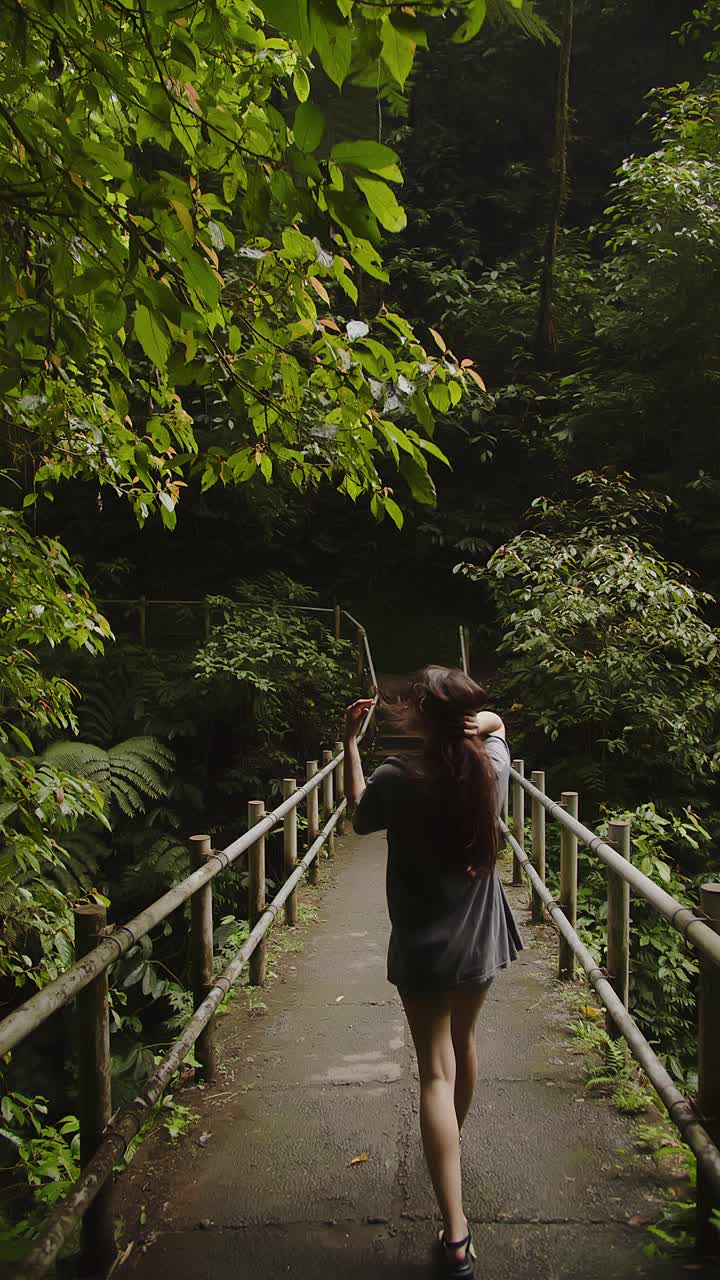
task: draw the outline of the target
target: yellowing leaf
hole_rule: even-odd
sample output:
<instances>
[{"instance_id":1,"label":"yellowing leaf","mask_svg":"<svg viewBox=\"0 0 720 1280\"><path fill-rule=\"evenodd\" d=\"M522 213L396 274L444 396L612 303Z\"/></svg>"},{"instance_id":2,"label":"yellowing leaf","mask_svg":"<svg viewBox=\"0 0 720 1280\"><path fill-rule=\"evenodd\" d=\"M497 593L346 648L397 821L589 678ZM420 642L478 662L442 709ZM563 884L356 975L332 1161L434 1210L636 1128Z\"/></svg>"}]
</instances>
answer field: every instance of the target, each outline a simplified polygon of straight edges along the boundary
<instances>
[{"instance_id":1,"label":"yellowing leaf","mask_svg":"<svg viewBox=\"0 0 720 1280\"><path fill-rule=\"evenodd\" d=\"M467 368L466 371L481 390L486 391L487 389L483 379L477 372L477 371L471 368Z\"/></svg>"},{"instance_id":2,"label":"yellowing leaf","mask_svg":"<svg viewBox=\"0 0 720 1280\"><path fill-rule=\"evenodd\" d=\"M437 331L430 327L430 332L440 350L444 353L448 350L445 342L441 335Z\"/></svg>"},{"instance_id":3,"label":"yellowing leaf","mask_svg":"<svg viewBox=\"0 0 720 1280\"><path fill-rule=\"evenodd\" d=\"M201 114L200 107L200 101L198 93L196 89L190 82L184 84L184 91L187 99L194 112L199 115Z\"/></svg>"},{"instance_id":4,"label":"yellowing leaf","mask_svg":"<svg viewBox=\"0 0 720 1280\"><path fill-rule=\"evenodd\" d=\"M354 1157L350 1162L350 1167L363 1163L368 1161L368 1153L363 1153L358 1156Z\"/></svg>"},{"instance_id":5,"label":"yellowing leaf","mask_svg":"<svg viewBox=\"0 0 720 1280\"><path fill-rule=\"evenodd\" d=\"M308 281L315 291L326 304L330 306L330 299L326 288L318 278L311 276Z\"/></svg>"},{"instance_id":6,"label":"yellowing leaf","mask_svg":"<svg viewBox=\"0 0 720 1280\"><path fill-rule=\"evenodd\" d=\"M604 1011L593 1006L587 1005L582 1008L582 1014L585 1016L589 1016L595 1018L600 1018L603 1014Z\"/></svg>"},{"instance_id":7,"label":"yellowing leaf","mask_svg":"<svg viewBox=\"0 0 720 1280\"><path fill-rule=\"evenodd\" d=\"M207 245L201 240L199 240L200 246L215 268L219 268L219 260L216 251L211 247Z\"/></svg>"},{"instance_id":8,"label":"yellowing leaf","mask_svg":"<svg viewBox=\"0 0 720 1280\"><path fill-rule=\"evenodd\" d=\"M174 198L170 198L169 202L176 214L180 222L190 239L194 241L195 235L193 221L189 209L178 200Z\"/></svg>"}]
</instances>

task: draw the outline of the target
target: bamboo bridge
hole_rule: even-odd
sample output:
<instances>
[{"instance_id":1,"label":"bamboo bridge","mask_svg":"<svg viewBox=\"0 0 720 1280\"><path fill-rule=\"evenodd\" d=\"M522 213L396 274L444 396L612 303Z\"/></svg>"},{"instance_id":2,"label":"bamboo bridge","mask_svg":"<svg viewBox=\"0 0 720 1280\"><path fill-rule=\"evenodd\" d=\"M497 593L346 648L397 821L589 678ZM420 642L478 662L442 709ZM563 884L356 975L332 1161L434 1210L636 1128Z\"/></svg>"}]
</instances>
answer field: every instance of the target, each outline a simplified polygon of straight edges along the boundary
<instances>
[{"instance_id":1,"label":"bamboo bridge","mask_svg":"<svg viewBox=\"0 0 720 1280\"><path fill-rule=\"evenodd\" d=\"M420 1148L413 1058L400 1003L385 979L384 839L346 833L341 745L306 763L304 780L284 779L282 803L268 813L262 801L250 802L247 831L221 851L205 836L192 836L193 873L129 922L108 927L102 906L79 907L76 918L77 963L0 1022L0 1057L11 1051L58 1009L76 1000L80 1020L81 1176L53 1211L14 1276L30 1280L52 1273L67 1242L81 1226L80 1275L152 1278L160 1268L180 1280L235 1280L286 1275L312 1280L328 1275L418 1277L426 1273L436 1211ZM620 1280L632 1276L664 1280L687 1270L710 1276L717 1237L709 1219L720 1193L720 885L705 885L697 911L683 906L632 865L628 824L614 823L606 842L578 821L576 792L549 798L541 770L526 778L523 761L514 761L504 877L527 950L494 985L479 1024L480 1082L462 1142L466 1204L484 1280ZM648 1257L645 1225L657 1216L660 1193L654 1163L633 1147L630 1121L584 1088L583 1062L571 1045L567 995L583 969L613 1037L623 1037L698 1160L698 1255ZM186 903L190 902L194 1014L131 1104L111 1114L107 970L129 949ZM683 1097L628 1012L629 893L643 896L701 958L699 1089L695 1101ZM170 1148L149 1141L115 1187L112 1171L193 1048L199 1084L183 1094L199 1115L191 1131ZM249 873L250 935L220 974L213 958L213 880L246 857ZM600 969L575 931L579 842L608 867L608 967ZM283 831L285 880L271 902L266 901L265 840L278 827ZM546 818L561 829L561 892L557 903L544 883ZM234 1007L219 1021L213 1014L246 975L264 997L261 1017ZM357 620L336 610L334 623L355 629L359 672L374 689L378 684L367 634ZM284 950L268 980L268 935L272 926L295 930L302 949ZM300 892L316 904L320 918L310 927L297 928ZM298 815L307 817L304 848L298 849ZM461 628L462 664L468 668L468 636ZM526 851L525 801L531 816L530 852ZM74 1274L63 1259L58 1275ZM373 727L372 707L362 733Z\"/></svg>"}]
</instances>

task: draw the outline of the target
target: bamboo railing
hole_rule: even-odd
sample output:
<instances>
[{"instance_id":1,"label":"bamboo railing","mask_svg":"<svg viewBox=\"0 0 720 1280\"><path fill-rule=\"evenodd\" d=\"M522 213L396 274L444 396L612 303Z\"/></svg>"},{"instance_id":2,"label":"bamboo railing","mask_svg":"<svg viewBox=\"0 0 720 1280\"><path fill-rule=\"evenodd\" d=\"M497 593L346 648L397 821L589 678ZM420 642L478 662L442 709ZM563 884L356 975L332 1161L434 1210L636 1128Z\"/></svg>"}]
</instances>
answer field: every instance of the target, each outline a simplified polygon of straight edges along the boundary
<instances>
[{"instance_id":1,"label":"bamboo railing","mask_svg":"<svg viewBox=\"0 0 720 1280\"><path fill-rule=\"evenodd\" d=\"M720 883L711 882L700 886L700 913L679 902L631 863L631 824L622 821L610 822L608 842L578 821L578 792L562 791L559 805L545 794L545 772L536 769L527 780L523 761L518 759L511 766L512 826L501 820L500 824L513 852L513 885L521 884L525 874L529 883L533 924L548 918L559 933L558 978L572 981L577 957L606 1011L606 1029L612 1038L623 1038L664 1104L670 1117L697 1158L696 1234L698 1246L709 1253L717 1253L718 1235L711 1223L712 1209L720 1207ZM698 1009L698 1093L694 1104L681 1093L628 1010L630 981L630 890L650 904L698 952L701 970ZM577 933L578 843L582 843L607 865L607 924L606 971L599 967ZM554 900L545 882L545 832L546 814L560 825L560 902ZM469 674L470 639L467 627L459 627L461 669ZM531 801L531 857L525 851L525 795Z\"/></svg>"},{"instance_id":2,"label":"bamboo railing","mask_svg":"<svg viewBox=\"0 0 720 1280\"><path fill-rule=\"evenodd\" d=\"M281 803L268 813L261 799L248 803L248 831L221 850L214 850L208 834L189 837L193 873L127 923L108 927L105 907L95 903L77 908L75 915L76 963L0 1022L0 1058L7 1054L50 1017L76 998L78 1014L81 1174L66 1196L56 1204L16 1274L15 1280L37 1280L49 1270L68 1237L82 1224L82 1274L105 1274L115 1255L112 1203L113 1169L195 1044L199 1076L209 1081L215 1073L214 1013L248 967L250 984L261 986L265 983L267 933L283 907L287 926L297 921L297 888L304 876L317 885L319 856L324 848L332 853L335 830L341 830L346 808L343 784L343 745L336 741L333 750L323 751L322 766L314 759L305 764L306 779L300 786L294 777L283 779ZM132 1102L113 1116L111 1109L108 969L132 947L189 900L191 912L191 962L194 1014ZM244 855L248 855L249 936L220 975L214 973L212 881ZM366 631L353 617L337 607L321 611L334 616L335 634L340 638L343 616L357 633L357 672L376 693L376 675ZM266 903L265 840L282 823L285 881L271 902ZM302 805L307 809L307 848L298 862L297 813ZM366 714L359 737L366 734L375 713L375 701Z\"/></svg>"}]
</instances>

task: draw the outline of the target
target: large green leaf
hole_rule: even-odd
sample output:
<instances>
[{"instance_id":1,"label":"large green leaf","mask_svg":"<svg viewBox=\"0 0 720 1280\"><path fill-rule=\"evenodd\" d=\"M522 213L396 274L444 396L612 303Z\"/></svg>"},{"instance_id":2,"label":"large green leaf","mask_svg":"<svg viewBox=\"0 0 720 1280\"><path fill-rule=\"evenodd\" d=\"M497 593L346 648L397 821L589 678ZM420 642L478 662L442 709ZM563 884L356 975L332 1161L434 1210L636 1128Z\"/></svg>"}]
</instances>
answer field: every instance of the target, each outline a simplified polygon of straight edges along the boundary
<instances>
[{"instance_id":1,"label":"large green leaf","mask_svg":"<svg viewBox=\"0 0 720 1280\"><path fill-rule=\"evenodd\" d=\"M340 88L349 72L352 58L352 29L349 23L342 20L333 0L310 0L310 33L313 45L329 78Z\"/></svg>"},{"instance_id":2,"label":"large green leaf","mask_svg":"<svg viewBox=\"0 0 720 1280\"><path fill-rule=\"evenodd\" d=\"M322 139L325 126L324 113L310 100L300 103L295 113L293 129L293 133L296 144L303 152L310 153L316 150Z\"/></svg>"},{"instance_id":3,"label":"large green leaf","mask_svg":"<svg viewBox=\"0 0 720 1280\"><path fill-rule=\"evenodd\" d=\"M397 154L390 148L374 140L365 139L351 142L341 142L334 145L331 151L331 159L340 165L352 165L379 175L389 180L401 182L402 176L397 163L398 159Z\"/></svg>"},{"instance_id":4,"label":"large green leaf","mask_svg":"<svg viewBox=\"0 0 720 1280\"><path fill-rule=\"evenodd\" d=\"M304 52L309 52L311 47L307 0L260 0L260 6L271 24L279 31L291 37L296 40Z\"/></svg>"},{"instance_id":5,"label":"large green leaf","mask_svg":"<svg viewBox=\"0 0 720 1280\"><path fill-rule=\"evenodd\" d=\"M134 315L134 333L148 358L157 366L162 368L166 367L170 346L163 318L142 304L136 308Z\"/></svg>"},{"instance_id":6,"label":"large green leaf","mask_svg":"<svg viewBox=\"0 0 720 1280\"><path fill-rule=\"evenodd\" d=\"M416 43L412 36L398 27L392 18L387 18L382 22L381 35L382 59L390 72L403 88L412 68L416 47Z\"/></svg>"},{"instance_id":7,"label":"large green leaf","mask_svg":"<svg viewBox=\"0 0 720 1280\"><path fill-rule=\"evenodd\" d=\"M465 20L452 37L453 41L457 43L463 43L469 41L475 37L483 25L487 14L487 0L472 0L467 7Z\"/></svg>"},{"instance_id":8,"label":"large green leaf","mask_svg":"<svg viewBox=\"0 0 720 1280\"><path fill-rule=\"evenodd\" d=\"M382 179L356 176L354 181L366 197L369 207L383 227L392 232L397 232L403 229L407 224L407 219L404 209L400 206L392 189Z\"/></svg>"},{"instance_id":9,"label":"large green leaf","mask_svg":"<svg viewBox=\"0 0 720 1280\"><path fill-rule=\"evenodd\" d=\"M436 492L435 487L426 467L408 454L404 453L400 457L399 469L408 484L414 499L424 505L435 505L436 499Z\"/></svg>"}]
</instances>

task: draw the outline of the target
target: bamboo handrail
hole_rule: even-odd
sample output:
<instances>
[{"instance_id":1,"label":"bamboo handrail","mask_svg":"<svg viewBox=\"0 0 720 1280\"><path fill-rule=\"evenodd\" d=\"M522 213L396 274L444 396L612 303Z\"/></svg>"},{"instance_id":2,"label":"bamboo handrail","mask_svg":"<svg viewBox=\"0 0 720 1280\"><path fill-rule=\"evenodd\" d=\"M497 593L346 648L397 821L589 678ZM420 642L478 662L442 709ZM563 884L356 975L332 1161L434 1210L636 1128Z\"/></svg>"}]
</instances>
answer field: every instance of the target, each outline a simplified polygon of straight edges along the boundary
<instances>
[{"instance_id":1,"label":"bamboo handrail","mask_svg":"<svg viewBox=\"0 0 720 1280\"><path fill-rule=\"evenodd\" d=\"M532 885L533 891L542 902L553 922L570 949L579 959L596 993L664 1103L671 1119L679 1129L704 1169L715 1194L720 1202L720 1151L701 1122L692 1104L678 1089L604 973L588 950L541 878L529 858L505 823L501 822L501 828Z\"/></svg>"},{"instance_id":2,"label":"bamboo handrail","mask_svg":"<svg viewBox=\"0 0 720 1280\"><path fill-rule=\"evenodd\" d=\"M632 890L649 902L693 947L716 965L720 965L720 936L689 907L680 903L590 829L585 826L521 774L511 768L511 776L535 802L543 807L561 826L568 830L592 851L596 853L617 876L629 884Z\"/></svg>"},{"instance_id":3,"label":"bamboo handrail","mask_svg":"<svg viewBox=\"0 0 720 1280\"><path fill-rule=\"evenodd\" d=\"M264 947L264 937L281 908L291 898L300 880L316 866L319 854L347 810L342 786L338 788L338 802L300 862L296 864L271 903L262 910L248 937L224 971L207 989L190 1020L132 1103L112 1119L100 1144L63 1200L55 1206L17 1274L16 1280L36 1280L48 1270L67 1238L81 1219L89 1223L89 1210L112 1175L113 1169L198 1037L211 1036L211 1020L220 1003L236 983L247 963ZM11 1050L44 1021L90 985L137 942L189 899L193 900L220 873L260 841L322 786L326 798L332 794L328 781L344 762L344 749L340 746L305 782L283 798L279 805L221 851L205 849L201 866L130 921L118 927L65 972L0 1022L0 1057ZM377 701L375 697L366 713L358 738L362 741L374 717ZM371 650L363 627L364 655L374 682L375 672Z\"/></svg>"},{"instance_id":4,"label":"bamboo handrail","mask_svg":"<svg viewBox=\"0 0 720 1280\"><path fill-rule=\"evenodd\" d=\"M114 1167L144 1123L150 1111L215 1013L219 1005L236 984L245 967L292 891L316 858L344 812L347 803L342 800L296 868L258 920L245 942L212 986L179 1037L165 1054L161 1062L135 1099L113 1118L101 1144L65 1197L53 1209L16 1275L14 1280L38 1280L51 1266L64 1243L111 1176ZM252 828L254 839L258 837L259 824Z\"/></svg>"},{"instance_id":5,"label":"bamboo handrail","mask_svg":"<svg viewBox=\"0 0 720 1280\"><path fill-rule=\"evenodd\" d=\"M29 998L0 1022L0 1058L8 1053L49 1017L63 1007L105 970L120 959L125 953L193 896L196 892L234 862L254 844L259 837L272 831L293 808L297 808L310 792L321 786L325 778L339 767L345 754L341 751L289 797L283 801L255 826L221 850L214 851L204 866L195 871L128 922L115 926L107 937L80 960ZM365 735L375 713L375 702L366 715L359 739Z\"/></svg>"}]
</instances>

